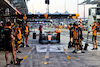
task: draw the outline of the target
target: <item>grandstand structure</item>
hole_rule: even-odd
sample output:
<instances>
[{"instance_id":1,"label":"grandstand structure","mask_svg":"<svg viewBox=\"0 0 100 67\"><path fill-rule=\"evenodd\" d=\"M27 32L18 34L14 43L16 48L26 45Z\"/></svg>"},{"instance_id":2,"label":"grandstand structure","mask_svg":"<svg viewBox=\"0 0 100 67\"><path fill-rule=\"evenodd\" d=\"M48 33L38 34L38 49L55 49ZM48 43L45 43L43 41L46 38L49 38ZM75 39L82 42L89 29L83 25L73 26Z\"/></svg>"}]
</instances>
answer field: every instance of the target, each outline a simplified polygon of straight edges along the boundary
<instances>
[{"instance_id":1,"label":"grandstand structure","mask_svg":"<svg viewBox=\"0 0 100 67\"><path fill-rule=\"evenodd\" d=\"M69 13L68 11L65 11L65 12L61 13L59 11L57 11L53 13L49 13L49 15L54 17L51 17L51 19L48 19L48 20L52 20L53 23L59 24L60 22L63 22L64 24L69 24L75 21L72 19L72 16L75 16L75 14L71 14L71 13ZM44 15L44 14L48 14L48 13L41 13L41 12L37 12L35 15L38 15L38 16ZM39 18L38 19L35 19L35 23L36 21L41 22L41 21L46 21L47 19L39 19ZM60 15L61 15L61 18ZM64 16L64 15L66 15ZM30 13L31 14L31 13ZM54 16L55 16L55 17ZM34 20L34 19L33 20Z\"/></svg>"},{"instance_id":2,"label":"grandstand structure","mask_svg":"<svg viewBox=\"0 0 100 67\"><path fill-rule=\"evenodd\" d=\"M5 16L10 15L15 15L16 12L18 14L16 15L28 14L27 2L30 0L0 0L0 21L8 22L6 21L10 18L5 17L7 18L4 18ZM13 16L13 18L14 18L14 17Z\"/></svg>"},{"instance_id":3,"label":"grandstand structure","mask_svg":"<svg viewBox=\"0 0 100 67\"><path fill-rule=\"evenodd\" d=\"M28 14L27 1L30 1L28 0L9 0L11 4L15 7L17 8L15 9L18 9L21 13L22 14Z\"/></svg>"},{"instance_id":4,"label":"grandstand structure","mask_svg":"<svg viewBox=\"0 0 100 67\"><path fill-rule=\"evenodd\" d=\"M15 14L15 10L18 14L28 14L27 1L29 0L0 0L0 4L1 2L0 7L0 12L3 12L4 15L6 11L7 12L9 12L9 14ZM10 9L7 11L6 10L6 9Z\"/></svg>"}]
</instances>

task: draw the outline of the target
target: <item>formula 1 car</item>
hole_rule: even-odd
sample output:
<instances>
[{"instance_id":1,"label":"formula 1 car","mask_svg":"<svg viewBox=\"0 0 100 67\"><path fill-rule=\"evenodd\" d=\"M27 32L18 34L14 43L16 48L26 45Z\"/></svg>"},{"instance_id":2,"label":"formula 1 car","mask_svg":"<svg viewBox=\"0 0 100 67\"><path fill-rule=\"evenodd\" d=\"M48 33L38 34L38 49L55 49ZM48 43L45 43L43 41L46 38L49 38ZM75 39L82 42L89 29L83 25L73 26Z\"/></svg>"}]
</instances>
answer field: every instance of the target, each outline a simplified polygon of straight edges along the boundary
<instances>
[{"instance_id":1,"label":"formula 1 car","mask_svg":"<svg viewBox=\"0 0 100 67\"><path fill-rule=\"evenodd\" d=\"M60 43L60 33L57 33L49 31L50 32L46 32L43 34L39 34L39 43L42 44L46 44L51 43L52 44L56 43Z\"/></svg>"}]
</instances>

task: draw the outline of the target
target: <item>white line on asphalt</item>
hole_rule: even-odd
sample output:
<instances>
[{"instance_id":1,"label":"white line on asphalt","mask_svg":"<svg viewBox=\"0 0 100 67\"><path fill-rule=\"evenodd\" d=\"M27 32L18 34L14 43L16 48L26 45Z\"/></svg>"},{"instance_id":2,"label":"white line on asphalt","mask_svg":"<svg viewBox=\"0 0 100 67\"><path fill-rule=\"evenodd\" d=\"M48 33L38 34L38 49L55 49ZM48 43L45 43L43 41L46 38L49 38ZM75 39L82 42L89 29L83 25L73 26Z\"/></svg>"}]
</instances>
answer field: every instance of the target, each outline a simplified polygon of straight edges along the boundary
<instances>
[{"instance_id":1,"label":"white line on asphalt","mask_svg":"<svg viewBox=\"0 0 100 67\"><path fill-rule=\"evenodd\" d=\"M45 58L49 58L50 46L50 45L49 43L47 49L46 53Z\"/></svg>"},{"instance_id":2,"label":"white line on asphalt","mask_svg":"<svg viewBox=\"0 0 100 67\"><path fill-rule=\"evenodd\" d=\"M23 65L22 64L29 55L33 50L35 47L34 47L27 53L29 54L25 56L27 57L23 57L25 58L21 63L21 67L23 67Z\"/></svg>"},{"instance_id":3,"label":"white line on asphalt","mask_svg":"<svg viewBox=\"0 0 100 67\"><path fill-rule=\"evenodd\" d=\"M35 47L34 46L31 50L31 51L28 52L28 56L31 52Z\"/></svg>"}]
</instances>

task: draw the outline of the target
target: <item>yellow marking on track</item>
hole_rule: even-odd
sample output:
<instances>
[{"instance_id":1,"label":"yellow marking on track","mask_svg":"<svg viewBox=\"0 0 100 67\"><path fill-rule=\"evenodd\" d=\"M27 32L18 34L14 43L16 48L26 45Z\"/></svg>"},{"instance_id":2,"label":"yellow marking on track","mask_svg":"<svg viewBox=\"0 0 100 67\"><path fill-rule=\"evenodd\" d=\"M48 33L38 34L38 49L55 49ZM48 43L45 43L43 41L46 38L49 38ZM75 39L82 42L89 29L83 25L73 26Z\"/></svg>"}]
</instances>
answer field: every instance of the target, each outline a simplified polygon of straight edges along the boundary
<instances>
[{"instance_id":1,"label":"yellow marking on track","mask_svg":"<svg viewBox=\"0 0 100 67\"><path fill-rule=\"evenodd\" d=\"M78 59L75 57L69 57L69 55L67 55L67 58L70 59Z\"/></svg>"},{"instance_id":2,"label":"yellow marking on track","mask_svg":"<svg viewBox=\"0 0 100 67\"><path fill-rule=\"evenodd\" d=\"M53 62L39 62L45 64L51 63Z\"/></svg>"},{"instance_id":3,"label":"yellow marking on track","mask_svg":"<svg viewBox=\"0 0 100 67\"><path fill-rule=\"evenodd\" d=\"M23 59L25 60L27 58L27 54Z\"/></svg>"},{"instance_id":4,"label":"yellow marking on track","mask_svg":"<svg viewBox=\"0 0 100 67\"><path fill-rule=\"evenodd\" d=\"M69 55L67 55L67 58L70 59Z\"/></svg>"},{"instance_id":5,"label":"yellow marking on track","mask_svg":"<svg viewBox=\"0 0 100 67\"><path fill-rule=\"evenodd\" d=\"M70 59L78 59L75 57L70 57Z\"/></svg>"},{"instance_id":6,"label":"yellow marking on track","mask_svg":"<svg viewBox=\"0 0 100 67\"><path fill-rule=\"evenodd\" d=\"M47 58L48 58L48 56L44 56Z\"/></svg>"},{"instance_id":7,"label":"yellow marking on track","mask_svg":"<svg viewBox=\"0 0 100 67\"><path fill-rule=\"evenodd\" d=\"M32 51L32 50L33 49L29 50Z\"/></svg>"},{"instance_id":8,"label":"yellow marking on track","mask_svg":"<svg viewBox=\"0 0 100 67\"><path fill-rule=\"evenodd\" d=\"M44 64L47 64L47 62L44 62Z\"/></svg>"}]
</instances>

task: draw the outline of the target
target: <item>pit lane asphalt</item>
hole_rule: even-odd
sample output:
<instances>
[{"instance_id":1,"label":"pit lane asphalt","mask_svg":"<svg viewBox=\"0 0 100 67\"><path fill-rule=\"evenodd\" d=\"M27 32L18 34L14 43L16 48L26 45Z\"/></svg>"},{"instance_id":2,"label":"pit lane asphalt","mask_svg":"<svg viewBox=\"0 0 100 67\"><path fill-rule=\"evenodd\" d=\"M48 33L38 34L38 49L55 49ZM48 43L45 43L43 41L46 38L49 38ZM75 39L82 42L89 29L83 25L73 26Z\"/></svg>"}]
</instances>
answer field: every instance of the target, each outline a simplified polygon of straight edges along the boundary
<instances>
[{"instance_id":1,"label":"pit lane asphalt","mask_svg":"<svg viewBox=\"0 0 100 67\"><path fill-rule=\"evenodd\" d=\"M35 48L34 52L33 50L32 53L30 56L32 56L32 59L29 60L29 58L27 58L26 62L22 64L24 65L21 67L100 67L100 58L99 60L100 55L100 51L99 50L95 51L96 50L92 51L85 51L85 53L76 54L72 53L73 49L73 48L68 49L67 46L68 46L69 38L69 32L67 31L63 31L62 29L61 36L61 43L58 45L65 45L65 51L67 51L67 53L63 52L57 52L59 53L55 52L50 52L49 55L49 59L46 59L45 56L46 53L44 52L37 52ZM44 31L48 31L46 30L50 31L54 31L56 29L44 29ZM39 45L44 45L42 44L36 44ZM38 38L37 39L38 41Z\"/></svg>"},{"instance_id":2,"label":"pit lane asphalt","mask_svg":"<svg viewBox=\"0 0 100 67\"><path fill-rule=\"evenodd\" d=\"M63 31L62 29L61 36L61 43L58 45L64 45L65 47L65 51L68 53L62 52L55 52L57 53L53 52L50 52L49 55L49 59L46 59L45 57L46 53L44 52L37 52L36 50L36 45L42 45L44 44L39 44L38 42L38 35L36 40L34 40L32 38L32 32L29 38L29 42L30 48L35 47L35 49L32 51L31 52L28 56L21 64L21 66L16 66L19 67L100 67L100 52L99 50L95 51L97 50L91 51L85 51L85 53L76 54L72 53L73 49L73 48L68 49L67 46L68 46L69 38L69 32L65 30ZM50 30L52 31L56 29L44 29L44 31L46 30ZM23 47L23 52L25 53L29 53L28 52L24 52L24 48ZM6 59L1 60L3 61ZM57 45L59 44L54 44ZM0 65L2 64L1 62ZM10 66L13 67L15 66ZM2 57L4 57L3 55Z\"/></svg>"}]
</instances>

